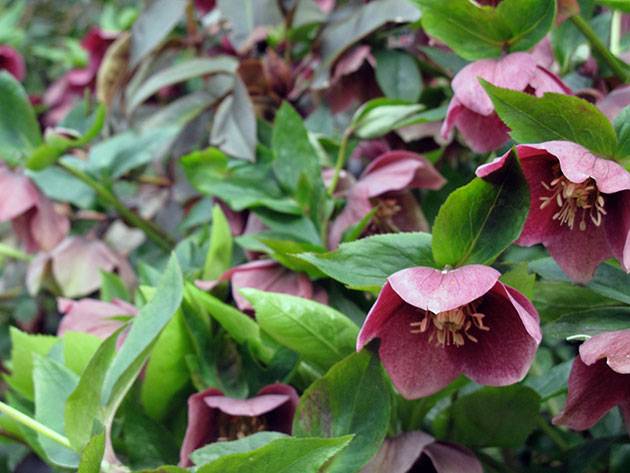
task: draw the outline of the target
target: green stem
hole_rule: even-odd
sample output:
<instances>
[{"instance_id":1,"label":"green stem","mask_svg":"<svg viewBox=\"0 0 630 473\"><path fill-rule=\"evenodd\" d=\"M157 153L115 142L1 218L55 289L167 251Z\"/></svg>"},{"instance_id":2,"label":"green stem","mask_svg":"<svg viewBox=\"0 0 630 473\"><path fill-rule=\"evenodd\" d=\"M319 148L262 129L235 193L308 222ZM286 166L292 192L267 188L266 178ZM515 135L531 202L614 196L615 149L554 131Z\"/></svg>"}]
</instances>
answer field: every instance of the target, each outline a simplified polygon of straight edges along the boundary
<instances>
[{"instance_id":1,"label":"green stem","mask_svg":"<svg viewBox=\"0 0 630 473\"><path fill-rule=\"evenodd\" d=\"M618 57L621 51L620 40L621 40L622 12L619 10L614 10L612 14L611 24L610 43L610 51L614 56Z\"/></svg>"},{"instance_id":2,"label":"green stem","mask_svg":"<svg viewBox=\"0 0 630 473\"><path fill-rule=\"evenodd\" d=\"M344 133L341 141L336 163L335 167L335 171L332 179L328 189L328 195L331 196L333 195L338 183L342 169L344 167L347 156L347 149L350 137L351 137L354 130L349 127Z\"/></svg>"},{"instance_id":3,"label":"green stem","mask_svg":"<svg viewBox=\"0 0 630 473\"><path fill-rule=\"evenodd\" d=\"M67 438L19 411L3 402L0 402L0 412L19 423L33 430L66 448L73 450L72 446Z\"/></svg>"},{"instance_id":4,"label":"green stem","mask_svg":"<svg viewBox=\"0 0 630 473\"><path fill-rule=\"evenodd\" d=\"M569 449L569 446L556 429L549 425L545 418L539 415L538 420L538 424L541 429L553 442L560 450L565 451Z\"/></svg>"},{"instance_id":5,"label":"green stem","mask_svg":"<svg viewBox=\"0 0 630 473\"><path fill-rule=\"evenodd\" d=\"M171 251L176 243L163 230L152 222L143 218L128 208L105 186L85 172L61 161L57 163L66 171L92 188L96 193L105 203L111 207L129 224L143 231L147 237L165 251Z\"/></svg>"},{"instance_id":6,"label":"green stem","mask_svg":"<svg viewBox=\"0 0 630 473\"><path fill-rule=\"evenodd\" d=\"M579 15L576 15L570 18L573 23L588 40L594 50L598 52L602 58L608 65L616 76L625 84L628 80L628 75L622 64L608 49L600 39L587 21Z\"/></svg>"},{"instance_id":7,"label":"green stem","mask_svg":"<svg viewBox=\"0 0 630 473\"><path fill-rule=\"evenodd\" d=\"M0 257L7 257L18 260L27 262L32 260L32 256L18 249L5 244L0 243Z\"/></svg>"}]
</instances>

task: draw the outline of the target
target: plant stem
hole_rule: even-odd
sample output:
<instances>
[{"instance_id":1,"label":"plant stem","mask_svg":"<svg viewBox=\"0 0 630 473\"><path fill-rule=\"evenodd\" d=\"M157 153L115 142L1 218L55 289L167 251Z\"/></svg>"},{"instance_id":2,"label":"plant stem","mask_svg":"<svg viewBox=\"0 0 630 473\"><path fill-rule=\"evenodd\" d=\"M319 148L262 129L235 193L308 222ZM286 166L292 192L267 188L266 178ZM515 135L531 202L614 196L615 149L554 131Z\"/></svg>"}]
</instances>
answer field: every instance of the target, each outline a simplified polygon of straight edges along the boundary
<instances>
[{"instance_id":1,"label":"plant stem","mask_svg":"<svg viewBox=\"0 0 630 473\"><path fill-rule=\"evenodd\" d=\"M622 12L619 10L614 10L612 14L611 24L610 43L610 51L614 56L618 57L621 49L620 45L621 35Z\"/></svg>"},{"instance_id":2,"label":"plant stem","mask_svg":"<svg viewBox=\"0 0 630 473\"><path fill-rule=\"evenodd\" d=\"M565 451L569 449L569 445L567 443L558 432L553 427L549 425L545 418L539 415L538 420L538 424L541 429L553 442L560 450Z\"/></svg>"},{"instance_id":3,"label":"plant stem","mask_svg":"<svg viewBox=\"0 0 630 473\"><path fill-rule=\"evenodd\" d=\"M19 423L29 428L67 448L73 450L72 446L67 438L44 425L32 418L3 402L0 402L0 412L4 414Z\"/></svg>"},{"instance_id":4,"label":"plant stem","mask_svg":"<svg viewBox=\"0 0 630 473\"><path fill-rule=\"evenodd\" d=\"M573 23L588 40L594 50L598 52L602 58L612 70L615 76L616 76L625 84L628 80L628 74L621 63L608 49L600 39L587 21L579 15L575 15L570 18Z\"/></svg>"},{"instance_id":5,"label":"plant stem","mask_svg":"<svg viewBox=\"0 0 630 473\"><path fill-rule=\"evenodd\" d=\"M340 176L340 174L345 164L348 144L350 138L354 130L348 128L344 133L341 141L336 163L335 168L334 174L328 189L328 195L331 196L333 195L338 183Z\"/></svg>"},{"instance_id":6,"label":"plant stem","mask_svg":"<svg viewBox=\"0 0 630 473\"><path fill-rule=\"evenodd\" d=\"M27 262L32 260L32 256L18 249L8 245L0 243L0 257L7 257L18 260Z\"/></svg>"},{"instance_id":7,"label":"plant stem","mask_svg":"<svg viewBox=\"0 0 630 473\"><path fill-rule=\"evenodd\" d=\"M129 224L143 231L147 237L165 251L171 251L175 244L173 240L159 227L152 222L143 218L128 208L105 186L85 172L61 161L57 163L66 171L92 188L103 201L112 208Z\"/></svg>"}]
</instances>

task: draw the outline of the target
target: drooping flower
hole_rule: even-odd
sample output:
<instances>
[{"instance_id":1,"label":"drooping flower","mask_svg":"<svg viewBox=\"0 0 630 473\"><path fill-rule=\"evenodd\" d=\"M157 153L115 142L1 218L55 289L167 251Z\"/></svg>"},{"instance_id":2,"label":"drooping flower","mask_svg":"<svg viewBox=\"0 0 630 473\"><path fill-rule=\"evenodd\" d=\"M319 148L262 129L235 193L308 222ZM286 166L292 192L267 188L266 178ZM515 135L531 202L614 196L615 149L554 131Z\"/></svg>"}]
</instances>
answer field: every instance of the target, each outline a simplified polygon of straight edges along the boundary
<instances>
[{"instance_id":1,"label":"drooping flower","mask_svg":"<svg viewBox=\"0 0 630 473\"><path fill-rule=\"evenodd\" d=\"M484 265L469 265L451 270L441 270L425 267L415 267L402 270L389 277L361 328L357 342L358 351L374 338L380 338L380 357L395 386L404 397L411 399L427 396L440 390L462 373L481 385L501 386L516 383L525 376L534 358L541 336L537 311L521 293L499 281L500 272Z\"/></svg>"},{"instance_id":2,"label":"drooping flower","mask_svg":"<svg viewBox=\"0 0 630 473\"><path fill-rule=\"evenodd\" d=\"M334 249L341 240L343 233L362 219L369 212L376 207L376 212L365 232L367 234L385 233L401 231L423 231L428 229L428 225L417 200L409 190L414 189L440 189L446 181L427 159L416 153L400 150L387 152L369 164L356 182L348 191L346 205L338 217L332 223L329 236L329 246Z\"/></svg>"},{"instance_id":3,"label":"drooping flower","mask_svg":"<svg viewBox=\"0 0 630 473\"><path fill-rule=\"evenodd\" d=\"M454 128L458 129L467 145L475 152L482 153L498 149L509 141L508 128L499 118L489 97L477 79L482 78L496 86L529 93L541 96L546 92L571 93L557 76L539 65L531 54L519 52L510 54L500 59L486 59L477 61L464 67L455 77L452 82L454 95L449 105L446 118L442 128L442 134L445 139L450 139Z\"/></svg>"},{"instance_id":4,"label":"drooping flower","mask_svg":"<svg viewBox=\"0 0 630 473\"><path fill-rule=\"evenodd\" d=\"M248 399L237 399L224 396L220 390L212 388L190 396L188 400L188 423L184 440L180 452L180 460L179 465L183 467L192 465L188 455L195 450L209 443L220 441L236 440L261 431L274 431L289 434L291 433L293 417L299 400L298 396L294 388L285 384L274 384L265 387L259 391L257 395Z\"/></svg>"},{"instance_id":5,"label":"drooping flower","mask_svg":"<svg viewBox=\"0 0 630 473\"><path fill-rule=\"evenodd\" d=\"M531 199L530 210L522 234L516 243L526 246L542 243L565 273L575 282L588 282L599 263L614 256L626 271L630 271L630 174L616 162L597 157L578 144L561 141L551 141L545 143L516 146L523 171L529 187ZM507 154L477 169L478 177L488 177L506 163Z\"/></svg>"},{"instance_id":6,"label":"drooping flower","mask_svg":"<svg viewBox=\"0 0 630 473\"><path fill-rule=\"evenodd\" d=\"M630 85L617 88L597 102L597 106L611 121L615 119L624 108L630 104Z\"/></svg>"},{"instance_id":7,"label":"drooping flower","mask_svg":"<svg viewBox=\"0 0 630 473\"><path fill-rule=\"evenodd\" d=\"M52 249L67 235L70 225L67 217L56 211L52 202L41 193L28 177L18 171L13 171L0 164L0 222L11 221L14 231L25 246L27 250L32 252L40 250L48 251Z\"/></svg>"},{"instance_id":8,"label":"drooping flower","mask_svg":"<svg viewBox=\"0 0 630 473\"><path fill-rule=\"evenodd\" d=\"M87 333L98 337L102 339L106 339L122 326L125 322L119 317L128 316L136 316L138 311L136 307L124 301L116 299L110 302L106 302L94 299L87 298L76 301L70 299L58 298L58 310L64 315L58 328L57 334L60 336L69 331L75 331Z\"/></svg>"},{"instance_id":9,"label":"drooping flower","mask_svg":"<svg viewBox=\"0 0 630 473\"><path fill-rule=\"evenodd\" d=\"M235 267L227 271L216 281L197 281L197 286L205 290L213 289L221 281L231 281L232 295L239 309L253 314L254 310L250 302L239 293L241 288L253 288L265 291L283 293L314 300L326 304L328 299L327 294L322 288L314 286L305 274L291 271L272 260L256 260Z\"/></svg>"},{"instance_id":10,"label":"drooping flower","mask_svg":"<svg viewBox=\"0 0 630 473\"><path fill-rule=\"evenodd\" d=\"M568 397L563 411L552 421L556 424L567 426L575 430L586 430L593 426L611 409L618 405L625 420L626 427L630 435L630 330L624 330L613 332L605 332L594 336L582 344L579 349L579 354L574 360L568 383Z\"/></svg>"},{"instance_id":11,"label":"drooping flower","mask_svg":"<svg viewBox=\"0 0 630 473\"><path fill-rule=\"evenodd\" d=\"M50 126L56 126L71 109L76 101L83 97L85 89L94 90L98 70L107 50L117 37L117 33L109 32L93 27L86 35L81 42L81 46L88 52L88 65L84 68L70 70L50 86L44 95L43 102L50 108L45 117L46 124Z\"/></svg>"},{"instance_id":12,"label":"drooping flower","mask_svg":"<svg viewBox=\"0 0 630 473\"><path fill-rule=\"evenodd\" d=\"M479 461L470 450L459 445L446 442L437 441L431 436L421 431L414 431L405 433L393 438L387 438L378 452L361 471L361 473L411 473L415 472L430 473L482 473L483 469Z\"/></svg>"},{"instance_id":13,"label":"drooping flower","mask_svg":"<svg viewBox=\"0 0 630 473\"><path fill-rule=\"evenodd\" d=\"M110 272L116 270L123 280L129 285L133 285L135 281L133 271L127 260L116 253L101 241L73 236L67 238L50 252L38 254L29 265L27 276L27 287L32 294L37 293L44 282L48 281L51 285L59 290L63 296L71 298L85 296L99 289L101 282L101 271Z\"/></svg>"},{"instance_id":14,"label":"drooping flower","mask_svg":"<svg viewBox=\"0 0 630 473\"><path fill-rule=\"evenodd\" d=\"M26 69L24 60L21 54L11 47L7 45L0 45L0 70L6 70L19 81L23 80L26 74Z\"/></svg>"}]
</instances>

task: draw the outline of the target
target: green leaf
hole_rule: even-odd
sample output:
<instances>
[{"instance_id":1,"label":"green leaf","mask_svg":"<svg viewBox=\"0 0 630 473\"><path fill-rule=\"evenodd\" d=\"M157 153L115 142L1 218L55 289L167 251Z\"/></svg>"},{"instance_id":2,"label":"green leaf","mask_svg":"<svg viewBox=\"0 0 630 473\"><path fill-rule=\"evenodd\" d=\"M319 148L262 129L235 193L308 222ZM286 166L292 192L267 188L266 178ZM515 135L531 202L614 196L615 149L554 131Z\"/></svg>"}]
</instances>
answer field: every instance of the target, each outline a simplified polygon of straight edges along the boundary
<instances>
[{"instance_id":1,"label":"green leaf","mask_svg":"<svg viewBox=\"0 0 630 473\"><path fill-rule=\"evenodd\" d=\"M552 321L560 317L560 316L596 308L608 307L619 305L615 300L603 296L586 287L578 286L572 283L560 281L552 281L546 280L537 285L533 301L543 321L546 322Z\"/></svg>"},{"instance_id":2,"label":"green leaf","mask_svg":"<svg viewBox=\"0 0 630 473\"><path fill-rule=\"evenodd\" d=\"M100 395L106 372L115 353L116 343L119 333L117 332L103 342L89 362L73 392L69 396L65 408L64 422L66 435L73 446L78 450L85 448L92 436L95 422L102 419L100 414L101 400Z\"/></svg>"},{"instance_id":3,"label":"green leaf","mask_svg":"<svg viewBox=\"0 0 630 473\"><path fill-rule=\"evenodd\" d=\"M596 0L597 3L606 6L610 8L619 10L630 14L630 0Z\"/></svg>"},{"instance_id":4,"label":"green leaf","mask_svg":"<svg viewBox=\"0 0 630 473\"><path fill-rule=\"evenodd\" d=\"M196 450L190 454L190 458L196 466L201 466L207 464L223 456L238 453L243 453L258 449L266 445L275 440L287 437L286 434L278 432L270 432L258 432L238 440L217 442L209 444Z\"/></svg>"},{"instance_id":5,"label":"green leaf","mask_svg":"<svg viewBox=\"0 0 630 473\"><path fill-rule=\"evenodd\" d=\"M510 270L502 274L500 279L503 283L516 289L530 299L533 297L535 288L536 278L535 274L528 272L528 266L526 262L521 262Z\"/></svg>"},{"instance_id":6,"label":"green leaf","mask_svg":"<svg viewBox=\"0 0 630 473\"><path fill-rule=\"evenodd\" d=\"M596 154L604 156L614 156L617 146L617 139L612 125L603 113L587 101L574 96L552 93L545 93L542 98L524 93L496 87L484 80L479 79L491 99L499 116L511 130L511 136L519 143L535 143L556 140L572 141L579 144Z\"/></svg>"},{"instance_id":7,"label":"green leaf","mask_svg":"<svg viewBox=\"0 0 630 473\"><path fill-rule=\"evenodd\" d=\"M73 331L70 331L63 334L63 361L65 366L77 374L81 374L101 344L101 339L91 334Z\"/></svg>"},{"instance_id":8,"label":"green leaf","mask_svg":"<svg viewBox=\"0 0 630 473\"><path fill-rule=\"evenodd\" d=\"M387 277L396 272L403 269L416 266L435 266L431 252L431 234L419 233L402 233L378 235L365 238L353 242L341 244L337 250L326 253L303 253L297 256L312 264L328 276L355 289L377 291L383 286Z\"/></svg>"},{"instance_id":9,"label":"green leaf","mask_svg":"<svg viewBox=\"0 0 630 473\"><path fill-rule=\"evenodd\" d=\"M613 124L614 126L618 141L618 146L615 154L620 158L630 158L630 106L626 106L617 116L614 120Z\"/></svg>"},{"instance_id":10,"label":"green leaf","mask_svg":"<svg viewBox=\"0 0 630 473\"><path fill-rule=\"evenodd\" d=\"M413 103L418 101L422 92L423 87L422 78L415 59L412 55L401 51L393 50L385 50L376 54L376 78L381 89L387 98L404 100Z\"/></svg>"},{"instance_id":11,"label":"green leaf","mask_svg":"<svg viewBox=\"0 0 630 473\"><path fill-rule=\"evenodd\" d=\"M349 446L330 462L326 471L330 473L357 472L379 450L387 432L391 410L390 387L383 370L377 358L367 351L362 351L351 355L335 365L321 378L313 383L302 395L293 423L293 435L300 437L309 436L334 437L349 434L355 435Z\"/></svg>"},{"instance_id":12,"label":"green leaf","mask_svg":"<svg viewBox=\"0 0 630 473\"><path fill-rule=\"evenodd\" d=\"M259 326L269 335L280 344L298 353L305 361L312 363L325 370L355 350L356 338L358 334L358 327L344 315L330 307L310 300L285 294L266 292L249 288L243 288L240 292L253 305Z\"/></svg>"},{"instance_id":13,"label":"green leaf","mask_svg":"<svg viewBox=\"0 0 630 473\"><path fill-rule=\"evenodd\" d=\"M224 456L213 462L198 469L196 473L317 473L321 471L322 466L328 462L348 445L352 437L346 436L337 438L283 438L275 440L260 448L251 452L238 453Z\"/></svg>"},{"instance_id":14,"label":"green leaf","mask_svg":"<svg viewBox=\"0 0 630 473\"><path fill-rule=\"evenodd\" d=\"M127 113L131 114L139 105L165 87L189 80L196 77L205 76L213 74L226 74L230 75L235 73L238 64L235 59L229 56L216 56L211 58L194 58L183 61L161 70L155 74L149 77L146 81L130 94L127 94L128 105L127 106Z\"/></svg>"},{"instance_id":15,"label":"green leaf","mask_svg":"<svg viewBox=\"0 0 630 473\"><path fill-rule=\"evenodd\" d=\"M539 410L540 397L535 391L527 387L516 385L501 388L485 387L457 399L448 411L451 436L452 440L473 447L492 447L515 448L520 447L537 425Z\"/></svg>"},{"instance_id":16,"label":"green leaf","mask_svg":"<svg viewBox=\"0 0 630 473\"><path fill-rule=\"evenodd\" d=\"M95 192L89 186L68 173L59 167L51 166L39 172L27 172L27 174L36 184L38 188L42 190L45 195L51 199L61 202L67 202L83 209L90 208L94 204L95 198Z\"/></svg>"},{"instance_id":17,"label":"green leaf","mask_svg":"<svg viewBox=\"0 0 630 473\"><path fill-rule=\"evenodd\" d=\"M504 0L496 7L479 5L468 0L450 0L447 7L442 0L415 0L422 12L421 24L428 34L441 40L462 57L469 60L500 56L505 50L514 51L526 50L535 45L552 28L556 7L556 0Z\"/></svg>"},{"instance_id":18,"label":"green leaf","mask_svg":"<svg viewBox=\"0 0 630 473\"><path fill-rule=\"evenodd\" d=\"M274 0L259 0L255 1L247 0L218 0L218 10L231 22L230 41L238 50L242 49L246 49L252 36L258 28L264 31L268 28L277 26L281 24L283 19L282 14L278 5Z\"/></svg>"},{"instance_id":19,"label":"green leaf","mask_svg":"<svg viewBox=\"0 0 630 473\"><path fill-rule=\"evenodd\" d=\"M127 287L121 277L114 273L101 271L101 276L100 297L102 301L109 302L115 299L131 302L131 296Z\"/></svg>"},{"instance_id":20,"label":"green leaf","mask_svg":"<svg viewBox=\"0 0 630 473\"><path fill-rule=\"evenodd\" d=\"M424 105L418 104L409 104L403 101L383 98L378 98L369 101L360 107L355 113L350 126L354 130L354 134L360 138L365 139L371 139L383 136L391 131L403 126L407 126L409 120L424 109Z\"/></svg>"},{"instance_id":21,"label":"green leaf","mask_svg":"<svg viewBox=\"0 0 630 473\"><path fill-rule=\"evenodd\" d=\"M11 371L11 375L5 375L5 379L11 388L18 392L23 397L32 401L34 398L34 393L32 377L33 371L33 359L34 355L46 355L59 340L57 337L45 335L28 334L20 331L16 328L10 327L11 348L11 362L10 367Z\"/></svg>"},{"instance_id":22,"label":"green leaf","mask_svg":"<svg viewBox=\"0 0 630 473\"><path fill-rule=\"evenodd\" d=\"M27 95L22 86L12 75L5 71L0 71L0 158L16 165L20 158L31 152L42 140L38 122Z\"/></svg>"},{"instance_id":23,"label":"green leaf","mask_svg":"<svg viewBox=\"0 0 630 473\"><path fill-rule=\"evenodd\" d=\"M101 464L105 449L105 434L100 434L93 437L86 446L81 455L77 473L101 473Z\"/></svg>"},{"instance_id":24,"label":"green leaf","mask_svg":"<svg viewBox=\"0 0 630 473\"><path fill-rule=\"evenodd\" d=\"M550 323L546 324L543 328L544 336L554 340L562 340L570 337L586 335L587 336L592 336L603 332L630 329L630 307L624 306L614 307L590 308L565 315Z\"/></svg>"},{"instance_id":25,"label":"green leaf","mask_svg":"<svg viewBox=\"0 0 630 473\"><path fill-rule=\"evenodd\" d=\"M164 329L154 346L144 373L144 379L141 390L141 400L147 414L154 419L163 420L168 413L174 400L190 382L190 378L185 357L194 352L182 313L178 311Z\"/></svg>"},{"instance_id":26,"label":"green leaf","mask_svg":"<svg viewBox=\"0 0 630 473\"><path fill-rule=\"evenodd\" d=\"M492 176L492 181L476 178L468 184L451 193L438 212L433 229L433 256L439 266L449 265L454 267L472 263L490 263L515 240L519 237L528 213L530 201L528 187L523 175L516 155L513 151L501 172Z\"/></svg>"},{"instance_id":27,"label":"green leaf","mask_svg":"<svg viewBox=\"0 0 630 473\"><path fill-rule=\"evenodd\" d=\"M66 401L78 383L78 377L71 371L55 361L36 355L33 376L35 392L35 419L60 434L64 436L64 409ZM76 468L79 463L79 457L76 452L60 445L42 434L38 434L38 440L49 460L58 466L69 468Z\"/></svg>"},{"instance_id":28,"label":"green leaf","mask_svg":"<svg viewBox=\"0 0 630 473\"><path fill-rule=\"evenodd\" d=\"M145 359L148 354L147 352L157 339L164 328L173 317L180 305L183 297L183 277L176 257L172 255L152 299L142 308L137 316L133 318L131 329L120 350L116 355L108 371L104 382L103 393L104 402L108 403L115 394L115 390L120 380L124 378L125 374L138 368L139 360Z\"/></svg>"},{"instance_id":29,"label":"green leaf","mask_svg":"<svg viewBox=\"0 0 630 473\"><path fill-rule=\"evenodd\" d=\"M216 279L227 270L231 267L232 260L233 242L230 226L224 214L219 205L214 205L212 212L212 224L210 238L210 243L204 266L203 275L203 279Z\"/></svg>"},{"instance_id":30,"label":"green leaf","mask_svg":"<svg viewBox=\"0 0 630 473\"><path fill-rule=\"evenodd\" d=\"M556 396L567 391L567 383L573 362L573 360L569 360L551 367L551 369L547 370L541 375L537 377L528 377L524 384L538 393L541 398L541 403Z\"/></svg>"}]
</instances>

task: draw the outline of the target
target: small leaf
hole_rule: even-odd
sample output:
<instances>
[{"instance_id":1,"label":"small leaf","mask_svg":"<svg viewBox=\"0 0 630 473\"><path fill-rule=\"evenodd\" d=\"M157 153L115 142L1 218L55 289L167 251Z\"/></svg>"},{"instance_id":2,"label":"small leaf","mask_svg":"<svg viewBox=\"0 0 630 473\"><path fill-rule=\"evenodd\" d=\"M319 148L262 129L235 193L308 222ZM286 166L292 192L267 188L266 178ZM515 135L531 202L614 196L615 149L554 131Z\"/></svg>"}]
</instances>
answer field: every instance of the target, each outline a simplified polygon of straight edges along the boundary
<instances>
[{"instance_id":1,"label":"small leaf","mask_svg":"<svg viewBox=\"0 0 630 473\"><path fill-rule=\"evenodd\" d=\"M418 104L410 105L403 101L380 98L376 98L366 103L357 110L352 120L351 127L354 131L355 135L363 139L371 139L380 137L400 127L408 125L408 121L424 109L424 105Z\"/></svg>"},{"instance_id":2,"label":"small leaf","mask_svg":"<svg viewBox=\"0 0 630 473\"><path fill-rule=\"evenodd\" d=\"M230 226L220 206L215 204L212 210L212 223L208 253L206 257L203 273L203 279L210 280L216 279L227 270L230 268L232 260L233 242Z\"/></svg>"},{"instance_id":3,"label":"small leaf","mask_svg":"<svg viewBox=\"0 0 630 473\"><path fill-rule=\"evenodd\" d=\"M256 312L256 319L261 328L270 336L280 344L298 353L305 361L312 363L325 370L355 350L356 338L358 334L358 327L344 315L330 307L310 300L284 294L261 291L245 287L241 292L253 306Z\"/></svg>"},{"instance_id":4,"label":"small leaf","mask_svg":"<svg viewBox=\"0 0 630 473\"><path fill-rule=\"evenodd\" d=\"M223 456L231 454L248 452L260 448L277 439L287 437L286 434L278 432L259 432L237 440L217 442L209 444L196 450L190 454L190 458L196 466L201 466L207 464Z\"/></svg>"},{"instance_id":5,"label":"small leaf","mask_svg":"<svg viewBox=\"0 0 630 473\"><path fill-rule=\"evenodd\" d=\"M582 335L593 336L603 332L622 330L630 329L630 307L624 306L616 307L589 308L578 312L574 312L562 316L556 320L545 325L543 329L544 336L554 340L561 340L578 335Z\"/></svg>"},{"instance_id":6,"label":"small leaf","mask_svg":"<svg viewBox=\"0 0 630 473\"><path fill-rule=\"evenodd\" d=\"M351 355L331 368L323 377L313 383L302 395L294 420L293 435L300 437L309 436L335 437L351 433L355 435L348 447L332 460L327 467L327 472L332 473L357 472L378 451L385 437L389 423L391 407L389 384L377 358L365 350Z\"/></svg>"},{"instance_id":7,"label":"small leaf","mask_svg":"<svg viewBox=\"0 0 630 473\"><path fill-rule=\"evenodd\" d=\"M100 297L102 301L109 302L115 299L131 302L131 298L129 291L121 277L114 273L102 271L101 274L101 278Z\"/></svg>"},{"instance_id":8,"label":"small leaf","mask_svg":"<svg viewBox=\"0 0 630 473\"><path fill-rule=\"evenodd\" d=\"M101 465L105 449L105 434L100 434L93 437L86 446L82 453L77 473L101 473Z\"/></svg>"},{"instance_id":9,"label":"small leaf","mask_svg":"<svg viewBox=\"0 0 630 473\"><path fill-rule=\"evenodd\" d=\"M376 54L376 78L381 89L389 99L399 99L414 103L419 99L422 92L423 85L421 76L415 58L409 54L401 51L391 50L385 50Z\"/></svg>"},{"instance_id":10,"label":"small leaf","mask_svg":"<svg viewBox=\"0 0 630 473\"><path fill-rule=\"evenodd\" d=\"M312 264L328 276L355 289L378 291L384 284L387 277L396 272L403 269L416 266L434 266L433 258L431 252L431 235L424 233L397 233L372 236L348 243L342 243L337 250L326 253L301 253L299 257Z\"/></svg>"},{"instance_id":11,"label":"small leaf","mask_svg":"<svg viewBox=\"0 0 630 473\"><path fill-rule=\"evenodd\" d=\"M477 263L487 264L491 262L514 241L519 237L529 210L529 191L516 156L513 151L508 158L508 162L499 175L492 175L492 182L477 177L468 184L451 193L438 212L433 229L433 255L437 264L441 266L449 265L454 267L466 264Z\"/></svg>"},{"instance_id":12,"label":"small leaf","mask_svg":"<svg viewBox=\"0 0 630 473\"><path fill-rule=\"evenodd\" d=\"M555 140L571 141L580 144L594 153L604 156L613 156L617 146L617 139L612 125L603 113L587 101L574 96L546 92L541 98L524 93L497 87L480 78L481 83L492 100L499 117L511 128L511 136L519 143L536 143Z\"/></svg>"}]
</instances>

